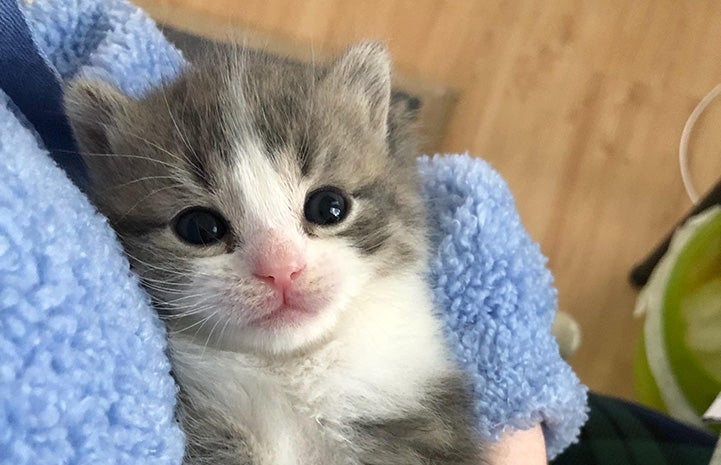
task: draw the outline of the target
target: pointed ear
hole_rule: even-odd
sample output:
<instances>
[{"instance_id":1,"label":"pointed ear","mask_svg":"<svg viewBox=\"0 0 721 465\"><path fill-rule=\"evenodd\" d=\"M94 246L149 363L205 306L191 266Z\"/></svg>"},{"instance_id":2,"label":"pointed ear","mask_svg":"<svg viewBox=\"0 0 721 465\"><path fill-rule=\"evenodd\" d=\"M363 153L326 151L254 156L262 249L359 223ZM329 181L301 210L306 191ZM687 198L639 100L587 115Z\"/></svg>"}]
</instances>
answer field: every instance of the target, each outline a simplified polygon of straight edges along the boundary
<instances>
[{"instance_id":1,"label":"pointed ear","mask_svg":"<svg viewBox=\"0 0 721 465\"><path fill-rule=\"evenodd\" d=\"M112 86L101 82L82 80L72 81L65 89L64 96L65 110L67 114L77 141L83 153L111 153L112 149L108 135L109 129L113 128L113 123L116 118L125 112L129 99Z\"/></svg>"},{"instance_id":2,"label":"pointed ear","mask_svg":"<svg viewBox=\"0 0 721 465\"><path fill-rule=\"evenodd\" d=\"M364 42L351 47L331 65L329 76L333 81L359 96L367 105L371 126L385 135L387 128L387 123L391 90L391 63L389 54L385 45L379 42Z\"/></svg>"}]
</instances>

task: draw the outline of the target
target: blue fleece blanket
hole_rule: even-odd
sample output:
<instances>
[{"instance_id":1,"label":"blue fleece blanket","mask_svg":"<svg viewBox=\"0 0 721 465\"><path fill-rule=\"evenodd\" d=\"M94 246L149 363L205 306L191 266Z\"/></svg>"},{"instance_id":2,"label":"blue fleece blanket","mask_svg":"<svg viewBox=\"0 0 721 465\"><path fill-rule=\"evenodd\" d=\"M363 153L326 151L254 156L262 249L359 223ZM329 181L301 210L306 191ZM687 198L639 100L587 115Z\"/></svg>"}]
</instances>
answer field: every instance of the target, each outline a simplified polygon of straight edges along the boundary
<instances>
[{"instance_id":1,"label":"blue fleece blanket","mask_svg":"<svg viewBox=\"0 0 721 465\"><path fill-rule=\"evenodd\" d=\"M164 330L131 272L111 229L71 180L83 185L83 168L79 158L68 151L75 149L61 105L62 82L81 73L105 79L134 96L165 79L172 79L185 64L180 53L170 46L147 16L122 0L38 0L32 1L0 0L0 337L0 465L79 464L180 464L184 439L173 418L176 388L169 373ZM542 422L551 458L573 441L586 417L586 390L560 356L550 330L557 297L543 256L522 227L512 197L501 177L480 159L461 155L419 159L419 168L434 219L436 252L431 265L436 299L443 311L449 338L459 360L473 377L480 430L490 439L504 432Z\"/></svg>"}]
</instances>

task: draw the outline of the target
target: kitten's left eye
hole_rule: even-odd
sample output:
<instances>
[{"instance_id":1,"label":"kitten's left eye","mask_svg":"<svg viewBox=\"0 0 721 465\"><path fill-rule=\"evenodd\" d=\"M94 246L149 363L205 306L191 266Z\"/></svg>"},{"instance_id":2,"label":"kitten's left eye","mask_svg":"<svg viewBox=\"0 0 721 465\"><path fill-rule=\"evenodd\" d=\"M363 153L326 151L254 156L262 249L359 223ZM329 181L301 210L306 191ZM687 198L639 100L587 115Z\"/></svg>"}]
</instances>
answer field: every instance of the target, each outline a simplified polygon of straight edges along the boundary
<instances>
[{"instance_id":1,"label":"kitten's left eye","mask_svg":"<svg viewBox=\"0 0 721 465\"><path fill-rule=\"evenodd\" d=\"M322 226L336 224L342 221L346 216L348 212L348 204L346 199L338 189L333 187L328 186L316 190L310 193L307 197L304 209L304 213L307 220L312 223Z\"/></svg>"},{"instance_id":2,"label":"kitten's left eye","mask_svg":"<svg viewBox=\"0 0 721 465\"><path fill-rule=\"evenodd\" d=\"M193 245L200 245L204 246L213 244L218 242L226 235L228 228L226 220L219 214L211 210L199 207L195 207L183 211L178 216L175 222L175 231L182 240Z\"/></svg>"}]
</instances>

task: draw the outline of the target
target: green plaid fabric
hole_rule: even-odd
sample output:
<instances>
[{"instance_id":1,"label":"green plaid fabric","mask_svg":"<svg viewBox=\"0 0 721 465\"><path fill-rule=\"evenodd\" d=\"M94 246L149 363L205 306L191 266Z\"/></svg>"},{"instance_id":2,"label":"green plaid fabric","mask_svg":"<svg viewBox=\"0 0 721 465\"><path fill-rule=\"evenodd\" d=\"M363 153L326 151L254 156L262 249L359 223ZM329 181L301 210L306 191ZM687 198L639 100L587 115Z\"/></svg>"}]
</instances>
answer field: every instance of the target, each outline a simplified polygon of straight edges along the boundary
<instances>
[{"instance_id":1,"label":"green plaid fabric","mask_svg":"<svg viewBox=\"0 0 721 465\"><path fill-rule=\"evenodd\" d=\"M659 413L632 403L591 393L589 397L590 414L588 421L582 430L579 443L572 446L553 461L552 465L708 465L717 440L715 436L686 425Z\"/></svg>"}]
</instances>

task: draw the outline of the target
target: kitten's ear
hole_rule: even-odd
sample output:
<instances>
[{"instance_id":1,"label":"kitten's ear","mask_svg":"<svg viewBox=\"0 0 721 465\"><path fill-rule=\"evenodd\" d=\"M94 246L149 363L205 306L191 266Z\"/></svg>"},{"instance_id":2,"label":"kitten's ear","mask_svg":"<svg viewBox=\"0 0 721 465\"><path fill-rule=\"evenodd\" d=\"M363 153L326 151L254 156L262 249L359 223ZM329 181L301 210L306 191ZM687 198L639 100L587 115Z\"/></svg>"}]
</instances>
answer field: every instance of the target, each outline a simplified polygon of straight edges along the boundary
<instances>
[{"instance_id":1,"label":"kitten's ear","mask_svg":"<svg viewBox=\"0 0 721 465\"><path fill-rule=\"evenodd\" d=\"M126 107L130 99L110 85L101 82L82 80L72 81L65 89L64 96L65 109L77 141L82 151L86 153L111 153L112 149L109 138L109 131L113 126L114 119L125 112Z\"/></svg>"},{"instance_id":2,"label":"kitten's ear","mask_svg":"<svg viewBox=\"0 0 721 465\"><path fill-rule=\"evenodd\" d=\"M367 105L371 127L386 134L391 90L391 63L389 54L385 44L378 42L364 42L351 47L331 65L330 74L331 79L345 88L357 94Z\"/></svg>"}]
</instances>

